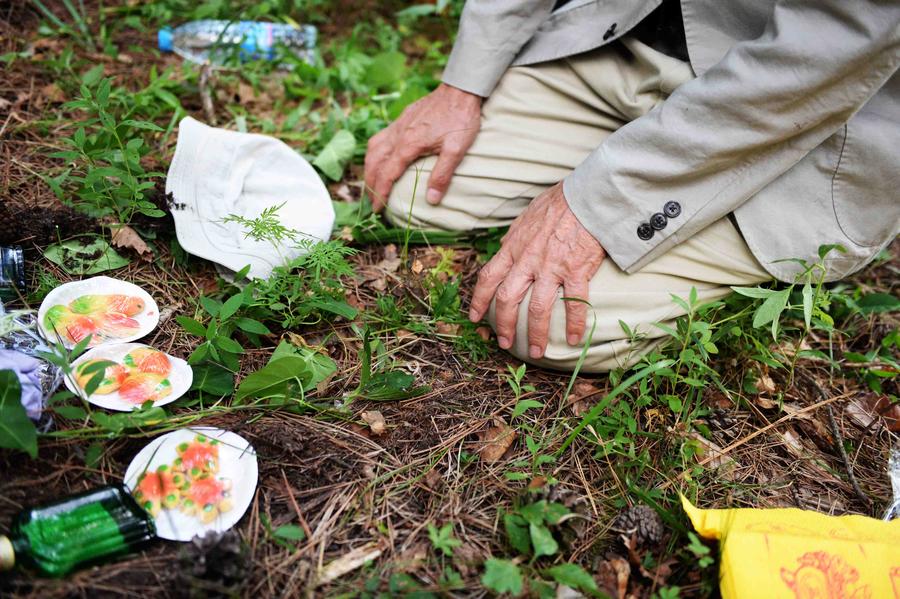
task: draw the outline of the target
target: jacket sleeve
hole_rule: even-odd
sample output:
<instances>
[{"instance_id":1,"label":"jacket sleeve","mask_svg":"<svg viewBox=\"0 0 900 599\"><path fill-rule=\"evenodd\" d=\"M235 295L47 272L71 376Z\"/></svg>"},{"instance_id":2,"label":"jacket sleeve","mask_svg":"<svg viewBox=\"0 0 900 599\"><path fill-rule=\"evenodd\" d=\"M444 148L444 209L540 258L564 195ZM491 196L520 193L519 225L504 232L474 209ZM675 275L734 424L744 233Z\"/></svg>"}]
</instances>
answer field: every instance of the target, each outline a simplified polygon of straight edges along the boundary
<instances>
[{"instance_id":1,"label":"jacket sleeve","mask_svg":"<svg viewBox=\"0 0 900 599\"><path fill-rule=\"evenodd\" d=\"M894 1L788 0L777 3L765 31L757 40L736 43L720 61L701 76L678 87L664 103L610 135L564 182L564 194L580 222L594 235L619 267L631 273L713 222L725 216L802 159L848 121L900 66L900 4ZM678 202L681 214L661 221L665 226L648 237L647 225L655 213L664 213L667 202ZM669 216L678 210L669 204Z\"/></svg>"},{"instance_id":2,"label":"jacket sleeve","mask_svg":"<svg viewBox=\"0 0 900 599\"><path fill-rule=\"evenodd\" d=\"M554 0L467 0L460 21L457 37L442 78L444 83L483 97L488 96L520 50L533 36L541 24L549 17L554 5Z\"/></svg>"}]
</instances>

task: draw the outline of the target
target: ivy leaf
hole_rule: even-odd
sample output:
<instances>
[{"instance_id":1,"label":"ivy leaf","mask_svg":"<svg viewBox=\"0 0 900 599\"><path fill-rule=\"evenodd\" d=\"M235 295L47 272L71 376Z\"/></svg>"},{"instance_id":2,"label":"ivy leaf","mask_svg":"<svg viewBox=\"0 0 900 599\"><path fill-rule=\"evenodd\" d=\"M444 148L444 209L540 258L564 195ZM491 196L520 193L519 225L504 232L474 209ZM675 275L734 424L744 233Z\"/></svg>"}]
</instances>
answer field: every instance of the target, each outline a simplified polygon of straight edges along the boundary
<instances>
[{"instance_id":1,"label":"ivy leaf","mask_svg":"<svg viewBox=\"0 0 900 599\"><path fill-rule=\"evenodd\" d=\"M346 129L342 129L336 133L328 143L317 156L313 159L312 164L318 168L323 173L332 180L337 181L341 179L345 166L353 156L356 146L356 140L352 133Z\"/></svg>"},{"instance_id":2,"label":"ivy leaf","mask_svg":"<svg viewBox=\"0 0 900 599\"><path fill-rule=\"evenodd\" d=\"M131 261L118 254L103 238L98 238L87 244L75 239L66 241L49 246L44 252L44 257L51 262L61 267L66 273L74 275L91 275L117 269L128 265Z\"/></svg>"},{"instance_id":3,"label":"ivy leaf","mask_svg":"<svg viewBox=\"0 0 900 599\"><path fill-rule=\"evenodd\" d=\"M14 370L0 370L0 447L25 451L34 459L37 455L37 433L33 422L29 419L25 410L21 403L21 386Z\"/></svg>"},{"instance_id":4,"label":"ivy leaf","mask_svg":"<svg viewBox=\"0 0 900 599\"><path fill-rule=\"evenodd\" d=\"M523 584L523 579L521 571L518 565L511 560L491 558L485 562L485 572L481 579L482 584L489 589L497 593L503 593L508 592L517 597L522 592Z\"/></svg>"}]
</instances>

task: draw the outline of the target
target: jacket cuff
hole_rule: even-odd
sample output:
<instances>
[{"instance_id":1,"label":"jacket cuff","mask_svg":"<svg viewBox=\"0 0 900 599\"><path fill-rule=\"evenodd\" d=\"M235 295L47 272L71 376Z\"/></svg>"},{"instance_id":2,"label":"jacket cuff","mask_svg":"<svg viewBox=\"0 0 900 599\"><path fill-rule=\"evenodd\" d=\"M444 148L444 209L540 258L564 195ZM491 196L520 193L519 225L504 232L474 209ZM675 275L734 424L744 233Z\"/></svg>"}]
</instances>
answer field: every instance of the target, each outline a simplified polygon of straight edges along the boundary
<instances>
[{"instance_id":1,"label":"jacket cuff","mask_svg":"<svg viewBox=\"0 0 900 599\"><path fill-rule=\"evenodd\" d=\"M689 223L696 214L691 212L691 207L673 198L650 199L658 194L649 192L638 201L635 193L627 193L618 185L611 159L602 146L596 150L563 181L563 192L569 206L579 221L599 242L608 256L623 271L632 274L688 237L683 225Z\"/></svg>"},{"instance_id":2,"label":"jacket cuff","mask_svg":"<svg viewBox=\"0 0 900 599\"><path fill-rule=\"evenodd\" d=\"M504 74L515 57L515 53L499 52L493 48L486 47L481 40L467 34L462 28L452 49L442 76L442 82L462 90L485 98L488 97Z\"/></svg>"}]
</instances>

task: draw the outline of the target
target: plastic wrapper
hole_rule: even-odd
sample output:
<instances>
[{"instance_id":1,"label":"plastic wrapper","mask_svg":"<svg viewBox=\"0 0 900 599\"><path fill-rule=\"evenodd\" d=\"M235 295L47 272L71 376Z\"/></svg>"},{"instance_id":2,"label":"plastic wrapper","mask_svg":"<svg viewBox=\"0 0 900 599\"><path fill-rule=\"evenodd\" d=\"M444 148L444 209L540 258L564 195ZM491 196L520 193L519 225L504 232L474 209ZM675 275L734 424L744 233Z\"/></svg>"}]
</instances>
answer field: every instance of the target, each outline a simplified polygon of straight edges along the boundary
<instances>
[{"instance_id":1,"label":"plastic wrapper","mask_svg":"<svg viewBox=\"0 0 900 599\"><path fill-rule=\"evenodd\" d=\"M720 545L720 589L722 598L854 598L899 597L900 588L900 520L887 522L859 515L833 516L795 508L773 509L698 509L682 496L682 504L699 535L707 539L717 539Z\"/></svg>"},{"instance_id":2,"label":"plastic wrapper","mask_svg":"<svg viewBox=\"0 0 900 599\"><path fill-rule=\"evenodd\" d=\"M23 404L30 418L38 423L38 428L44 432L52 426L52 420L49 414L45 411L47 399L58 389L63 380L64 376L60 368L42 359L39 353L51 351L36 331L36 317L33 311L21 310L6 312L0 303L0 350L8 350L37 360L36 366L22 369L28 373L21 373L19 377L23 387ZM19 372L15 365L25 363L8 354L3 363Z\"/></svg>"},{"instance_id":3,"label":"plastic wrapper","mask_svg":"<svg viewBox=\"0 0 900 599\"><path fill-rule=\"evenodd\" d=\"M883 519L887 521L891 520L900 516L900 448L893 448L888 461L888 473L891 483L893 499L891 504L887 509ZM900 589L898 589L898 595L900 595Z\"/></svg>"}]
</instances>

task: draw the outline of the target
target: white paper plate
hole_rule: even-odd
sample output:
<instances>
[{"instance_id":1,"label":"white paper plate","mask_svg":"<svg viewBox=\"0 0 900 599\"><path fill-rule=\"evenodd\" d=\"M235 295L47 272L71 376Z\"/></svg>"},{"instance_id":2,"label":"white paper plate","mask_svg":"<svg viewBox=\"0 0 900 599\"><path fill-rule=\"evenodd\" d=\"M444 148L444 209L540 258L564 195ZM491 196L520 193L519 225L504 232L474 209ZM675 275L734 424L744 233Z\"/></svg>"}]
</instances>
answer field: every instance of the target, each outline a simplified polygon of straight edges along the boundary
<instances>
[{"instance_id":1,"label":"white paper plate","mask_svg":"<svg viewBox=\"0 0 900 599\"><path fill-rule=\"evenodd\" d=\"M97 295L120 294L139 297L144 303L143 311L131 317L140 324L133 334L112 338L92 337L89 347L94 347L106 344L134 341L145 336L157 326L159 319L159 310L157 304L149 294L138 286L128 282L104 276L98 276L61 285L50 292L45 298L38 311L38 323L41 334L50 342L55 343L60 339L55 331L45 327L44 321L47 310L57 305L67 305L76 298L86 295ZM73 347L75 343L62 336L62 341L67 348Z\"/></svg>"},{"instance_id":2,"label":"white paper plate","mask_svg":"<svg viewBox=\"0 0 900 599\"><path fill-rule=\"evenodd\" d=\"M204 525L197 517L187 515L177 508L163 509L156 518L157 535L161 538L176 541L189 541L197 535L203 535L211 531L223 532L234 526L247 510L254 496L258 479L258 465L255 451L248 441L235 433L211 427L192 427L178 430L156 438L141 450L128 466L123 482L131 492L136 487L138 478L145 470L154 471L159 465L171 465L177 456L176 447L181 443L191 441L200 434L219 441L219 468L215 478L227 478L232 482L231 497L233 507L210 523Z\"/></svg>"},{"instance_id":3,"label":"white paper plate","mask_svg":"<svg viewBox=\"0 0 900 599\"><path fill-rule=\"evenodd\" d=\"M185 394L190 388L193 381L193 369L183 360L165 353L168 358L172 368L167 378L171 386L171 394L154 402L153 406L161 406L172 402ZM125 356L132 351L139 348L154 349L144 344L136 343L122 343L120 344L105 344L87 351L72 363L73 370L77 372L78 367L85 362L93 360L107 360L121 364ZM94 393L87 398L90 403L107 409L119 411L131 411L140 407L121 398L117 390L108 394L102 394ZM66 376L64 381L69 391L77 395L82 395L83 391L76 386L76 382L70 377Z\"/></svg>"}]
</instances>

